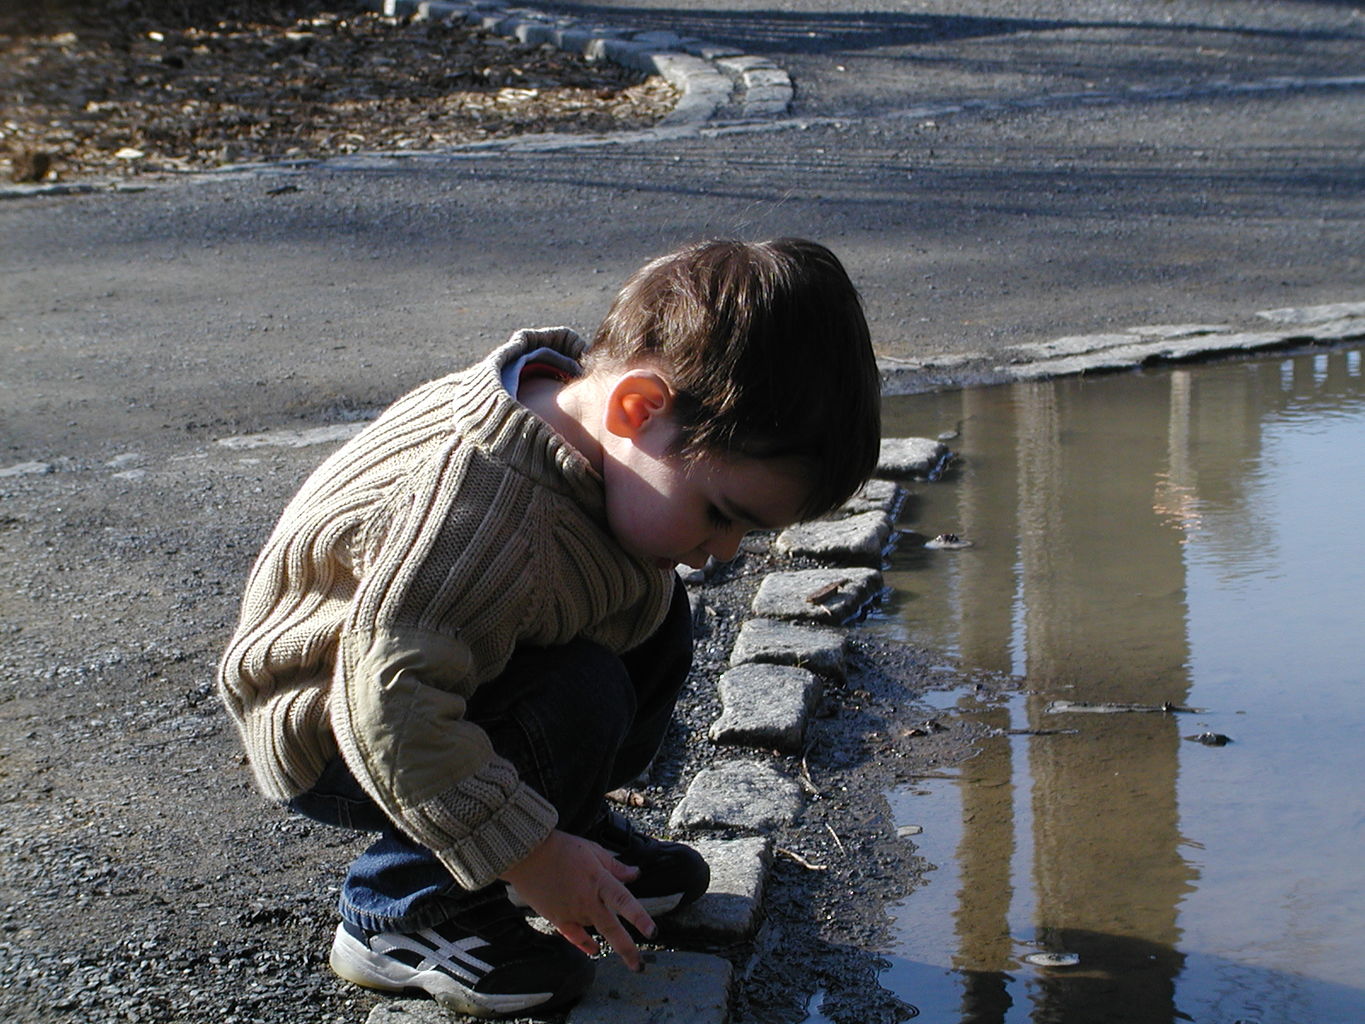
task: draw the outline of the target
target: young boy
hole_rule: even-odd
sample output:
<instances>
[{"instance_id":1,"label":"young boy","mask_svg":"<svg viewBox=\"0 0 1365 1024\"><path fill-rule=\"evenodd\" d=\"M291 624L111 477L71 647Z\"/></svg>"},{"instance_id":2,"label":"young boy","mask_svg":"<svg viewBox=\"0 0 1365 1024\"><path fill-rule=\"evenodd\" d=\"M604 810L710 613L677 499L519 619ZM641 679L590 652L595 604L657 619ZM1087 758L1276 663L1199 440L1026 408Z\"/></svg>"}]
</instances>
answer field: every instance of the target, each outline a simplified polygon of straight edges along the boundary
<instances>
[{"instance_id":1,"label":"young boy","mask_svg":"<svg viewBox=\"0 0 1365 1024\"><path fill-rule=\"evenodd\" d=\"M645 771L661 743L692 658L688 603L673 568L732 558L746 531L784 526L835 508L871 475L879 447L878 376L858 295L835 256L814 242L784 239L756 244L720 240L689 247L647 264L626 283L589 348L568 329L522 331L476 366L410 392L322 465L290 503L250 574L239 625L220 666L220 690L239 728L260 789L303 815L380 835L349 867L330 964L350 982L384 990L420 989L459 1012L493 1016L554 1008L581 997L593 978L594 928L634 970L641 962L631 931L651 937L656 916L698 898L709 882L707 865L691 847L641 835L602 796ZM518 906L528 906L558 930L551 936L530 927Z\"/></svg>"}]
</instances>

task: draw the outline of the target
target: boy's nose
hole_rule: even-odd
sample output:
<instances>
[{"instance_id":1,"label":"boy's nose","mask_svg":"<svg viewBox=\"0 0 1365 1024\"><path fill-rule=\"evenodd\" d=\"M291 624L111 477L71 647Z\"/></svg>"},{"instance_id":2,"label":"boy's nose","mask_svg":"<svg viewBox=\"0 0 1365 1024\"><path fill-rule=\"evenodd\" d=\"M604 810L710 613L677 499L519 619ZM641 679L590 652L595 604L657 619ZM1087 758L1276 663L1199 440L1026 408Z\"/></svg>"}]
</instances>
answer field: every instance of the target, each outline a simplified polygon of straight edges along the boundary
<instances>
[{"instance_id":1,"label":"boy's nose","mask_svg":"<svg viewBox=\"0 0 1365 1024\"><path fill-rule=\"evenodd\" d=\"M734 558L745 534L743 530L731 530L726 532L716 534L705 548L708 554L720 561L727 562Z\"/></svg>"}]
</instances>

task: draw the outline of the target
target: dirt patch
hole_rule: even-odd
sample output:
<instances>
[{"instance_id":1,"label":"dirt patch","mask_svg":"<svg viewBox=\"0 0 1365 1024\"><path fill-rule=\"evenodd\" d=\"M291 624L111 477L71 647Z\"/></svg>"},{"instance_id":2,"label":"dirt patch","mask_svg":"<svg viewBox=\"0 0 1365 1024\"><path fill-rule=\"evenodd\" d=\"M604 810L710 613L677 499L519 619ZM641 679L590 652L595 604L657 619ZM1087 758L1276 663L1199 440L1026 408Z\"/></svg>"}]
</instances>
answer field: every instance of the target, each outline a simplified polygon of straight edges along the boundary
<instances>
[{"instance_id":1,"label":"dirt patch","mask_svg":"<svg viewBox=\"0 0 1365 1024\"><path fill-rule=\"evenodd\" d=\"M0 175L26 182L178 172L260 160L310 159L373 150L436 150L474 141L537 132L600 132L649 126L674 107L675 93L664 81L608 63L592 63L549 46L528 46L458 24L385 18L347 0L51 0L0 10Z\"/></svg>"}]
</instances>

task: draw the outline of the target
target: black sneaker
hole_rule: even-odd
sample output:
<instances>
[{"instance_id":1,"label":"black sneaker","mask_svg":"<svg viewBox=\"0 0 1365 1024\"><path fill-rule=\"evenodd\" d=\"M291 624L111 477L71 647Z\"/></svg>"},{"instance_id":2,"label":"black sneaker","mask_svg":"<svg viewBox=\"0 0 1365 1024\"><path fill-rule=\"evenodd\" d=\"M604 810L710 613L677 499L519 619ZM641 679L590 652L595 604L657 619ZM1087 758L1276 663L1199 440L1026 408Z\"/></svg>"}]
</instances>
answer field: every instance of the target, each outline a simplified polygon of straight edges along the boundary
<instances>
[{"instance_id":1,"label":"black sneaker","mask_svg":"<svg viewBox=\"0 0 1365 1024\"><path fill-rule=\"evenodd\" d=\"M414 932L369 932L345 921L337 928L330 956L330 966L341 977L363 987L388 991L421 990L447 1009L481 1017L497 1017L564 1006L579 999L593 982L593 961L562 938L537 932L501 895L462 912L455 920Z\"/></svg>"},{"instance_id":2,"label":"black sneaker","mask_svg":"<svg viewBox=\"0 0 1365 1024\"><path fill-rule=\"evenodd\" d=\"M584 833L583 837L597 843L616 855L621 862L641 869L638 878L626 886L652 918L691 904L707 891L710 880L710 867L695 849L682 843L656 839L638 831L624 815L608 808L598 823Z\"/></svg>"}]
</instances>

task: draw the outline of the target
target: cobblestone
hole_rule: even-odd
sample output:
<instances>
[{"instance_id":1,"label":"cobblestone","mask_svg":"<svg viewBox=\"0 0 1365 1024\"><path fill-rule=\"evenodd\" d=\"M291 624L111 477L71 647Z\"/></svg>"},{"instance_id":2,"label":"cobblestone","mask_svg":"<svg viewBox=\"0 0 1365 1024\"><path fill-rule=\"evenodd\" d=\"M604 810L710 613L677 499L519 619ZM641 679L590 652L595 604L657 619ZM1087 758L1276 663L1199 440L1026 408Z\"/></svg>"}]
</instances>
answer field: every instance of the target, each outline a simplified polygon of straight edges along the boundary
<instances>
[{"instance_id":1,"label":"cobblestone","mask_svg":"<svg viewBox=\"0 0 1365 1024\"><path fill-rule=\"evenodd\" d=\"M727 944L741 941L754 934L762 909L762 899L771 859L771 841L766 837L747 837L728 840L696 840L692 844L709 863L712 874L709 891L692 905L670 915L659 923L665 940Z\"/></svg>"},{"instance_id":2,"label":"cobblestone","mask_svg":"<svg viewBox=\"0 0 1365 1024\"><path fill-rule=\"evenodd\" d=\"M769 574L763 581L754 600L753 608L754 614L765 618L822 623L844 623L855 615L879 593L883 586L881 573L874 569L849 567L809 569Z\"/></svg>"},{"instance_id":3,"label":"cobblestone","mask_svg":"<svg viewBox=\"0 0 1365 1024\"><path fill-rule=\"evenodd\" d=\"M889 543L893 527L890 517L885 511L867 511L836 520L819 520L790 527L779 535L775 542L775 549L779 555L813 558L828 563L861 565L875 567L880 565L883 553Z\"/></svg>"},{"instance_id":4,"label":"cobblestone","mask_svg":"<svg viewBox=\"0 0 1365 1024\"><path fill-rule=\"evenodd\" d=\"M791 666L746 664L731 669L722 674L718 683L723 712L710 727L709 736L715 742L797 753L803 748L809 714L819 700L823 689L820 678L808 670Z\"/></svg>"},{"instance_id":5,"label":"cobblestone","mask_svg":"<svg viewBox=\"0 0 1365 1024\"><path fill-rule=\"evenodd\" d=\"M948 454L948 449L945 444L934 439L905 437L907 438L884 438L881 443L879 460L876 473L878 477L898 479L917 478L921 479L930 478Z\"/></svg>"},{"instance_id":6,"label":"cobblestone","mask_svg":"<svg viewBox=\"0 0 1365 1024\"><path fill-rule=\"evenodd\" d=\"M731 666L752 662L801 666L822 674L842 677L845 671L844 634L836 629L802 626L769 619L749 619L742 627L731 656Z\"/></svg>"},{"instance_id":7,"label":"cobblestone","mask_svg":"<svg viewBox=\"0 0 1365 1024\"><path fill-rule=\"evenodd\" d=\"M805 805L800 785L771 766L745 761L734 761L705 768L696 775L670 818L670 827L678 829L732 828L759 831L790 824Z\"/></svg>"}]
</instances>

